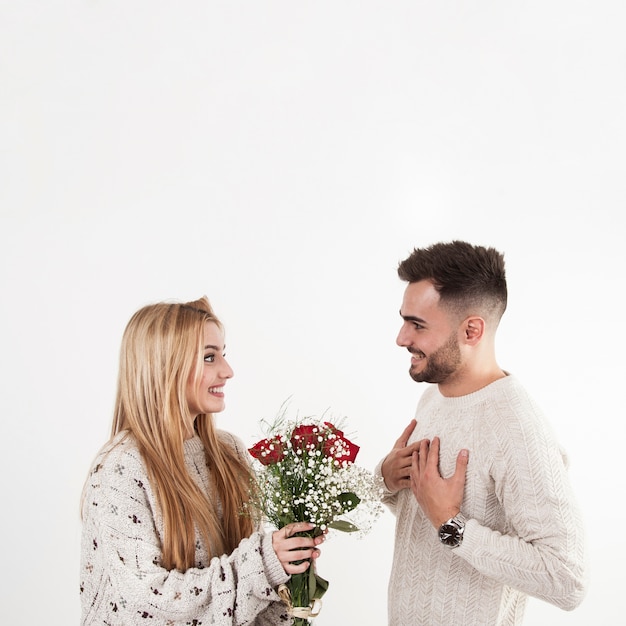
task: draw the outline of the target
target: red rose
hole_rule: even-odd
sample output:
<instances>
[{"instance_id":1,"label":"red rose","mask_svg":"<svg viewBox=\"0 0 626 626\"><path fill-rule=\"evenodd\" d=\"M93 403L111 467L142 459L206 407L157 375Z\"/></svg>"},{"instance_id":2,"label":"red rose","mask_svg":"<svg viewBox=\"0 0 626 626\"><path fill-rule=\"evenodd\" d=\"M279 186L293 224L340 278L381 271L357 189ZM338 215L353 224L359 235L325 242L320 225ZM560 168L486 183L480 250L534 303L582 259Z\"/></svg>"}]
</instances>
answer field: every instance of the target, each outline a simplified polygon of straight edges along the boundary
<instances>
[{"instance_id":1,"label":"red rose","mask_svg":"<svg viewBox=\"0 0 626 626\"><path fill-rule=\"evenodd\" d=\"M285 447L284 442L279 438L275 438L273 439L265 439L256 443L253 447L248 450L250 454L264 465L270 465L275 464L283 460Z\"/></svg>"},{"instance_id":2,"label":"red rose","mask_svg":"<svg viewBox=\"0 0 626 626\"><path fill-rule=\"evenodd\" d=\"M319 444L320 428L316 425L308 425L300 424L292 431L291 442L294 449L308 450L317 448Z\"/></svg>"},{"instance_id":3,"label":"red rose","mask_svg":"<svg viewBox=\"0 0 626 626\"><path fill-rule=\"evenodd\" d=\"M360 449L360 447L349 440L345 437L343 431L339 430L331 422L323 422L330 434L326 436L323 449L324 455L332 457L339 461L345 461L353 464Z\"/></svg>"}]
</instances>

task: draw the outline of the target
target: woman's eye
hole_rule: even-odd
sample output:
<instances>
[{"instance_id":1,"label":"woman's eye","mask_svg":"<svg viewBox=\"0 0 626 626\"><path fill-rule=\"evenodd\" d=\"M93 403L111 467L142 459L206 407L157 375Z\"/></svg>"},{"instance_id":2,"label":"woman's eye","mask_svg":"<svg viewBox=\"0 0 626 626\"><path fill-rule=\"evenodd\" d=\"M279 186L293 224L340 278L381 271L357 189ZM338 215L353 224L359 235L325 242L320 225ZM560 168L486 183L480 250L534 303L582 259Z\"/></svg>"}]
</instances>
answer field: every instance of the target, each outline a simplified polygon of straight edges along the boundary
<instances>
[{"instance_id":1,"label":"woman's eye","mask_svg":"<svg viewBox=\"0 0 626 626\"><path fill-rule=\"evenodd\" d=\"M205 362L209 363L213 363L215 360L215 355L213 354L207 354L209 355L205 355L204 360Z\"/></svg>"}]
</instances>

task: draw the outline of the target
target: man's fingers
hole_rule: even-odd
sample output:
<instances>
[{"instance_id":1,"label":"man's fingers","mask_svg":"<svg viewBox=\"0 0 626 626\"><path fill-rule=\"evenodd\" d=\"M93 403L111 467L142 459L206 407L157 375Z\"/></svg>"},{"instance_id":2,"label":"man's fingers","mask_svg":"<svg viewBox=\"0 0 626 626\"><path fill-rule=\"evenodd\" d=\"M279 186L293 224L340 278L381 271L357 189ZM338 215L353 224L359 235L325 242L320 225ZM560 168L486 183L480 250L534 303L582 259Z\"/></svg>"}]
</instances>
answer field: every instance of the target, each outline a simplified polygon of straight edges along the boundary
<instances>
[{"instance_id":1,"label":"man's fingers","mask_svg":"<svg viewBox=\"0 0 626 626\"><path fill-rule=\"evenodd\" d=\"M396 442L394 446L396 448L404 447L408 444L408 440L414 429L417 423L415 419L412 419L408 426L406 427L401 435Z\"/></svg>"},{"instance_id":2,"label":"man's fingers","mask_svg":"<svg viewBox=\"0 0 626 626\"><path fill-rule=\"evenodd\" d=\"M465 483L465 479L469 457L469 451L466 449L462 449L459 453L457 457L455 473L454 478L460 482Z\"/></svg>"},{"instance_id":3,"label":"man's fingers","mask_svg":"<svg viewBox=\"0 0 626 626\"><path fill-rule=\"evenodd\" d=\"M419 476L420 471L419 462L419 452L416 450L414 450L411 459L412 461L410 469L410 479L416 480Z\"/></svg>"},{"instance_id":4,"label":"man's fingers","mask_svg":"<svg viewBox=\"0 0 626 626\"><path fill-rule=\"evenodd\" d=\"M423 439L420 443L418 454L419 454L419 470L423 472L426 470L427 463L431 456L430 448L431 450L431 442L427 439Z\"/></svg>"},{"instance_id":5,"label":"man's fingers","mask_svg":"<svg viewBox=\"0 0 626 626\"><path fill-rule=\"evenodd\" d=\"M430 465L436 467L438 472L439 461L440 441L439 437L434 437L430 445L428 453L428 462Z\"/></svg>"}]
</instances>

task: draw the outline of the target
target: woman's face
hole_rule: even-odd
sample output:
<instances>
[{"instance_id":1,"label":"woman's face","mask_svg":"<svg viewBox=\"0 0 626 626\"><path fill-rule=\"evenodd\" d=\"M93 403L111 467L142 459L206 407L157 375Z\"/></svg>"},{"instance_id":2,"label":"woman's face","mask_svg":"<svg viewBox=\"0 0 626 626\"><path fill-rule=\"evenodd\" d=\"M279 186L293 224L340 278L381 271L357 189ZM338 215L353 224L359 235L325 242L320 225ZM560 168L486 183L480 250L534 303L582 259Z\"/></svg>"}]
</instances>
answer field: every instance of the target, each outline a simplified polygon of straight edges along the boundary
<instances>
[{"instance_id":1,"label":"woman's face","mask_svg":"<svg viewBox=\"0 0 626 626\"><path fill-rule=\"evenodd\" d=\"M200 414L215 413L223 411L225 407L224 394L224 386L227 380L235 374L225 359L225 351L223 332L214 322L206 322L204 332L204 352L202 368L197 379L192 375L188 381L186 397L190 412L195 416Z\"/></svg>"}]
</instances>

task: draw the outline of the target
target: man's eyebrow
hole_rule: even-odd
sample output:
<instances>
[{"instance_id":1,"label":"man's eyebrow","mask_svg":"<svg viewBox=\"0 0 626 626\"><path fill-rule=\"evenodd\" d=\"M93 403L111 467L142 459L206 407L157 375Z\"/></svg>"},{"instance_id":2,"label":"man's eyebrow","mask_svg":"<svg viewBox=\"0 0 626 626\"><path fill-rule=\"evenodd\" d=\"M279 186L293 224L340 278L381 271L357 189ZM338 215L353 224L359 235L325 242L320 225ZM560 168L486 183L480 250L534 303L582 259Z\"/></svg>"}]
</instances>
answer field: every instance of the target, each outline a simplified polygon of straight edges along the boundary
<instances>
[{"instance_id":1,"label":"man's eyebrow","mask_svg":"<svg viewBox=\"0 0 626 626\"><path fill-rule=\"evenodd\" d=\"M426 320L416 316L404 315L402 313L400 309L399 313L402 318L406 321L416 322L424 324L426 323Z\"/></svg>"}]
</instances>

